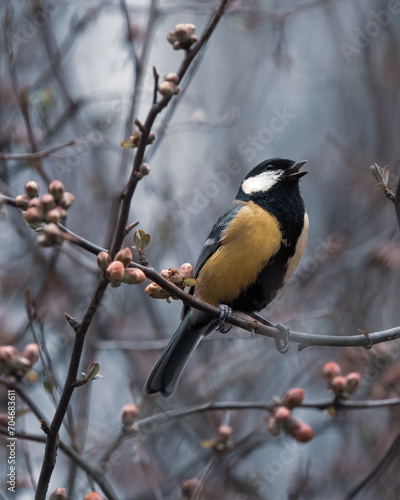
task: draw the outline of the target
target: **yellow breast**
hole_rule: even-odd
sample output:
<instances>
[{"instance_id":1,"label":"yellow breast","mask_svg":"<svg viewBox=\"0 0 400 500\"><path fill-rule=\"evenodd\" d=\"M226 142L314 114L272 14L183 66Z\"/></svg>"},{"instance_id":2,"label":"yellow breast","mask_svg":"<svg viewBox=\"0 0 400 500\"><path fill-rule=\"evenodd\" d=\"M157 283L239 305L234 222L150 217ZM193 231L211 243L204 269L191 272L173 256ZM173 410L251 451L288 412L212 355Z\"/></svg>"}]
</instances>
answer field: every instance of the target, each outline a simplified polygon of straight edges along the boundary
<instances>
[{"instance_id":1,"label":"yellow breast","mask_svg":"<svg viewBox=\"0 0 400 500\"><path fill-rule=\"evenodd\" d=\"M204 301L214 305L218 303L228 303L235 298L256 280L257 276L271 258L280 248L282 236L277 219L257 205L250 201L239 210L236 216L227 226L222 234L222 245L206 262L200 272L198 278L199 283L195 288L194 295ZM296 259L296 254L292 259L294 268Z\"/></svg>"}]
</instances>

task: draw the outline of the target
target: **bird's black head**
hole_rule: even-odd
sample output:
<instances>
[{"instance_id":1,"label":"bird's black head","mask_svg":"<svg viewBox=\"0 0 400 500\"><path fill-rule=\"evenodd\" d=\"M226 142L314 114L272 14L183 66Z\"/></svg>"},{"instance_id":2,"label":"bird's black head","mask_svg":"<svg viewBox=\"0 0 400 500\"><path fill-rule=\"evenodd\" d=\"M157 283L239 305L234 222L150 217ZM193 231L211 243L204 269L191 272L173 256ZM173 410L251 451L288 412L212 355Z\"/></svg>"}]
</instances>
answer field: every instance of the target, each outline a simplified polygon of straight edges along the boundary
<instances>
[{"instance_id":1,"label":"bird's black head","mask_svg":"<svg viewBox=\"0 0 400 500\"><path fill-rule=\"evenodd\" d=\"M279 184L298 184L298 180L307 173L306 171L300 172L300 168L307 162L305 161L295 162L288 159L274 158L265 161L256 166L253 170L250 171L243 181L239 192L241 191L249 196L266 194L271 189Z\"/></svg>"},{"instance_id":2,"label":"bird's black head","mask_svg":"<svg viewBox=\"0 0 400 500\"><path fill-rule=\"evenodd\" d=\"M282 218L282 215L292 213L288 218L293 217L293 213L298 213L302 214L304 211L304 205L299 188L299 179L307 173L306 171L299 171L306 161L295 162L288 159L274 158L261 163L248 173L242 182L235 200L247 202L252 201L278 217L278 219Z\"/></svg>"}]
</instances>

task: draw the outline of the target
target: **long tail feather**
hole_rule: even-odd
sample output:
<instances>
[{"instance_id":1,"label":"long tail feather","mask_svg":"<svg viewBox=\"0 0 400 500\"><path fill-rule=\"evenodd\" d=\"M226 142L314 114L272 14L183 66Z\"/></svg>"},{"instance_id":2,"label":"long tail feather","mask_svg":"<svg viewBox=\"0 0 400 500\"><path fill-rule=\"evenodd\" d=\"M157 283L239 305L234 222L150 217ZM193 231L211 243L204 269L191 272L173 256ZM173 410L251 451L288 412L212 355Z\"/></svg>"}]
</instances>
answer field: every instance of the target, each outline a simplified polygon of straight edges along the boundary
<instances>
[{"instance_id":1,"label":"long tail feather","mask_svg":"<svg viewBox=\"0 0 400 500\"><path fill-rule=\"evenodd\" d=\"M205 331L204 314L200 322L198 311L190 310L185 317L153 368L145 384L144 391L147 394L154 394L160 392L166 397L170 396L176 387L188 360L194 350L200 341Z\"/></svg>"}]
</instances>

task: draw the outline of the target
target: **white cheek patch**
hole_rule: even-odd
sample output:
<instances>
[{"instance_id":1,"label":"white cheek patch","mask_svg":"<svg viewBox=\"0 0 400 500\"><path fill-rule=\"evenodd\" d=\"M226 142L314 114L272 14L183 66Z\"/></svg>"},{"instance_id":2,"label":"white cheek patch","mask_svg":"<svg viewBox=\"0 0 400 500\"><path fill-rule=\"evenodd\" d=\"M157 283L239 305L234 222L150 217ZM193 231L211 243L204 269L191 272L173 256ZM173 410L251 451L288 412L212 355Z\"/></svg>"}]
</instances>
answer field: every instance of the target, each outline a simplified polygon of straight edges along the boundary
<instances>
[{"instance_id":1,"label":"white cheek patch","mask_svg":"<svg viewBox=\"0 0 400 500\"><path fill-rule=\"evenodd\" d=\"M284 171L265 171L256 176L246 179L242 184L242 189L244 193L249 195L260 192L267 192L279 179Z\"/></svg>"}]
</instances>

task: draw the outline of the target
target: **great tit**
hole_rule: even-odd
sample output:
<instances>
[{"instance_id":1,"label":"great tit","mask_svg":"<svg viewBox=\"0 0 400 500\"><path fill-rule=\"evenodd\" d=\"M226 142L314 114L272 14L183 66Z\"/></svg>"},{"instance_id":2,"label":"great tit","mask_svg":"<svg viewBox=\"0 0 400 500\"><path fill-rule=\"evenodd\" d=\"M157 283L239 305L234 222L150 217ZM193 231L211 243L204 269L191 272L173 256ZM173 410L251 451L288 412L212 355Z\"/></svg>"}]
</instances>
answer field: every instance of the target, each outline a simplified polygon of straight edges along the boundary
<instances>
[{"instance_id":1,"label":"great tit","mask_svg":"<svg viewBox=\"0 0 400 500\"><path fill-rule=\"evenodd\" d=\"M210 304L222 306L220 321L194 308L184 306L180 325L151 371L144 388L146 394L162 393L167 398L175 389L190 356L202 337L223 326L223 320L230 315L231 310L246 313L254 313L266 307L290 278L298 265L306 245L309 224L308 217L299 188L299 179L308 172L299 170L307 162L303 161L296 163L289 159L274 158L260 163L243 180L232 206L215 224L204 244L194 270L194 276L199 283L189 291L195 297Z\"/></svg>"}]
</instances>

